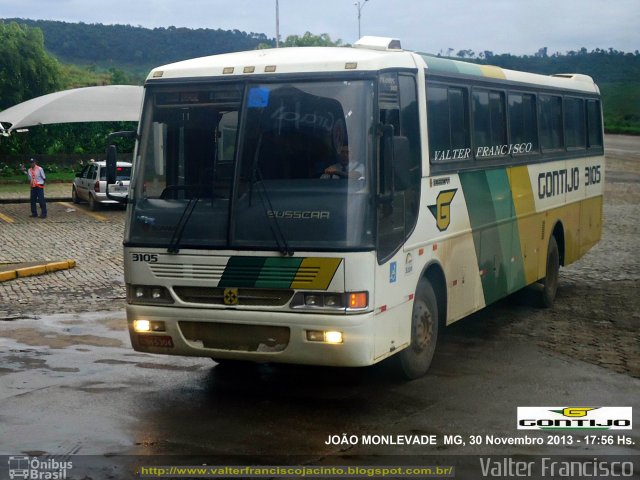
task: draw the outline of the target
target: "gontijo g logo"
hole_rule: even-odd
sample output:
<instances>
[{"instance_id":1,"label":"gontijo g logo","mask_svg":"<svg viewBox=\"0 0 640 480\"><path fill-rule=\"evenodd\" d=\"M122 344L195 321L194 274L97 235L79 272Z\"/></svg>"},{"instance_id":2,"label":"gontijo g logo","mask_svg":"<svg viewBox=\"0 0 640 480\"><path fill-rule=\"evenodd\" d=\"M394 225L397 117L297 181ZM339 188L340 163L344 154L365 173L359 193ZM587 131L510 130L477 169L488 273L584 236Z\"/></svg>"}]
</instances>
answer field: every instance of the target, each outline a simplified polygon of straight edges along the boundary
<instances>
[{"instance_id":1,"label":"gontijo g logo","mask_svg":"<svg viewBox=\"0 0 640 480\"><path fill-rule=\"evenodd\" d=\"M450 224L451 203L458 189L442 190L437 196L435 205L429 205L428 208L436 220L437 228L441 231L446 231Z\"/></svg>"},{"instance_id":2,"label":"gontijo g logo","mask_svg":"<svg viewBox=\"0 0 640 480\"><path fill-rule=\"evenodd\" d=\"M578 430L632 430L632 407L517 407L518 421L517 430L561 430L565 429Z\"/></svg>"}]
</instances>

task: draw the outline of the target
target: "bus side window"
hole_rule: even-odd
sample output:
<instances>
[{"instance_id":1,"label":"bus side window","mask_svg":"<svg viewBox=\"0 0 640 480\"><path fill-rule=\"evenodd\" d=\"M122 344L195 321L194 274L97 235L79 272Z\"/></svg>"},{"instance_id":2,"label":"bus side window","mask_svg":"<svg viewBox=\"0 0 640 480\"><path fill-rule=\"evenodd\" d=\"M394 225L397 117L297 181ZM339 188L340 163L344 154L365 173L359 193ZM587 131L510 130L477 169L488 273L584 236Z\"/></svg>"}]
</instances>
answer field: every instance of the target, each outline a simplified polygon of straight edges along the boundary
<instances>
[{"instance_id":1,"label":"bus side window","mask_svg":"<svg viewBox=\"0 0 640 480\"><path fill-rule=\"evenodd\" d=\"M602 132L601 119L600 102L597 100L587 100L588 147L593 148L595 147L602 148Z\"/></svg>"},{"instance_id":2,"label":"bus side window","mask_svg":"<svg viewBox=\"0 0 640 480\"><path fill-rule=\"evenodd\" d=\"M505 156L499 148L494 151L494 147L500 147L507 143L506 113L504 93L499 91L490 90L474 89L472 96L473 126L473 149L477 158Z\"/></svg>"},{"instance_id":3,"label":"bus side window","mask_svg":"<svg viewBox=\"0 0 640 480\"><path fill-rule=\"evenodd\" d=\"M540 143L543 150L558 150L564 148L564 139L562 115L562 97L554 95L539 95L539 105Z\"/></svg>"},{"instance_id":4,"label":"bus side window","mask_svg":"<svg viewBox=\"0 0 640 480\"><path fill-rule=\"evenodd\" d=\"M462 87L444 85L427 82L427 115L430 159L431 163L465 160L470 160L470 125L468 113L468 90Z\"/></svg>"},{"instance_id":5,"label":"bus side window","mask_svg":"<svg viewBox=\"0 0 640 480\"><path fill-rule=\"evenodd\" d=\"M586 148L586 133L585 110L585 104L583 98L568 97L564 97L564 118L565 140L567 149L582 149Z\"/></svg>"},{"instance_id":6,"label":"bus side window","mask_svg":"<svg viewBox=\"0 0 640 480\"><path fill-rule=\"evenodd\" d=\"M508 94L509 121L511 137L510 144L528 145L525 149L532 153L538 152L538 138L536 108L536 98L534 94L514 92ZM514 154L523 153L525 152L519 152ZM529 149L528 144L531 144Z\"/></svg>"}]
</instances>

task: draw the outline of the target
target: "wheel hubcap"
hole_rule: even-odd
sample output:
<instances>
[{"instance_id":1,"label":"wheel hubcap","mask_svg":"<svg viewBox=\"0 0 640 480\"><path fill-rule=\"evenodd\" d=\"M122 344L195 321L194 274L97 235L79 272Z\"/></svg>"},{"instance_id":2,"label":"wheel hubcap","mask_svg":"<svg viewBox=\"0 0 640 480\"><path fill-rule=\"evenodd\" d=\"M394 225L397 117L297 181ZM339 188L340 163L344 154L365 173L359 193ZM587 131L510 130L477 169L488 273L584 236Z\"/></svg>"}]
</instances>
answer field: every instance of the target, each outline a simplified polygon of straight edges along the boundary
<instances>
[{"instance_id":1,"label":"wheel hubcap","mask_svg":"<svg viewBox=\"0 0 640 480\"><path fill-rule=\"evenodd\" d=\"M424 303L418 300L414 306L413 317L414 340L413 347L415 351L421 351L427 348L431 342L433 331L433 319L431 313Z\"/></svg>"}]
</instances>

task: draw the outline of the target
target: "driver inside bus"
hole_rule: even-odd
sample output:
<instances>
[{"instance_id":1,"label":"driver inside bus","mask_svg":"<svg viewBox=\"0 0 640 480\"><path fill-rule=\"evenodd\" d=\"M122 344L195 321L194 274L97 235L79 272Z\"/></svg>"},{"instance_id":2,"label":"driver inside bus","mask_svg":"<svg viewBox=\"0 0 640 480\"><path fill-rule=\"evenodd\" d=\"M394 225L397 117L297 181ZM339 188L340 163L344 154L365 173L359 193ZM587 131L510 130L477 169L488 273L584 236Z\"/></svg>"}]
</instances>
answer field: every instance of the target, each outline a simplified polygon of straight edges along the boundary
<instances>
[{"instance_id":1,"label":"driver inside bus","mask_svg":"<svg viewBox=\"0 0 640 480\"><path fill-rule=\"evenodd\" d=\"M338 162L324 169L324 173L320 178L345 178L357 180L364 180L364 165L351 158L348 145L343 145L340 149L338 156Z\"/></svg>"}]
</instances>

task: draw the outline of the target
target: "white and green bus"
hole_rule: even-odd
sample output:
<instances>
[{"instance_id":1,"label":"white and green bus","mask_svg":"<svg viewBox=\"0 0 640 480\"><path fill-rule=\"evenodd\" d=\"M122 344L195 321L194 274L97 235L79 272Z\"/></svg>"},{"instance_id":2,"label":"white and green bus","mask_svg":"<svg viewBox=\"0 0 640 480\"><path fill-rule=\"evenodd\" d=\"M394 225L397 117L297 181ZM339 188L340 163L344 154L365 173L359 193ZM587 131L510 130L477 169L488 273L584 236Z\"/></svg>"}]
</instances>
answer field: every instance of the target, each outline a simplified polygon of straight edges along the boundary
<instances>
[{"instance_id":1,"label":"white and green bus","mask_svg":"<svg viewBox=\"0 0 640 480\"><path fill-rule=\"evenodd\" d=\"M395 356L403 374L412 379L427 372L442 328L528 285L540 283L541 304L551 305L556 293L559 266L571 264L597 243L601 235L604 174L603 137L599 91L590 77L577 74L545 76L449 60L402 50L399 41L366 36L352 48L286 48L227 54L185 61L153 69L147 79L131 182L124 245L127 315L132 344L137 351L236 360L339 366L367 366Z\"/></svg>"}]
</instances>

